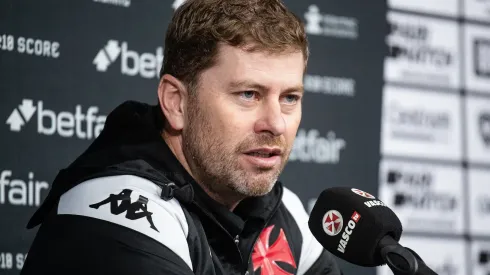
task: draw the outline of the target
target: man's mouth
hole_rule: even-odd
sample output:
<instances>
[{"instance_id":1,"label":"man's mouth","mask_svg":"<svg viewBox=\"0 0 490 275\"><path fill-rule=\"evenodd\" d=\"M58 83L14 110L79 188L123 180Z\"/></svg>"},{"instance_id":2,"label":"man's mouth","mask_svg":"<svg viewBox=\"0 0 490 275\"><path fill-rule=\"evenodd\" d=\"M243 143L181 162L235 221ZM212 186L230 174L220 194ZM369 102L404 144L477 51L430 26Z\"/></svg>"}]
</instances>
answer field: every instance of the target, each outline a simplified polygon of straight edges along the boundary
<instances>
[{"instance_id":1,"label":"man's mouth","mask_svg":"<svg viewBox=\"0 0 490 275\"><path fill-rule=\"evenodd\" d=\"M276 156L280 156L282 154L282 150L278 148L259 148L251 150L250 150L244 153L251 156L264 158L268 158Z\"/></svg>"},{"instance_id":2,"label":"man's mouth","mask_svg":"<svg viewBox=\"0 0 490 275\"><path fill-rule=\"evenodd\" d=\"M254 152L250 152L252 153L247 153L248 155L253 156L265 158L271 157L273 155L269 153Z\"/></svg>"},{"instance_id":3,"label":"man's mouth","mask_svg":"<svg viewBox=\"0 0 490 275\"><path fill-rule=\"evenodd\" d=\"M246 161L254 166L254 167L264 169L271 169L280 165L281 161L282 150L278 148L271 148L263 147L261 148L256 148L245 152L246 157L245 158Z\"/></svg>"}]
</instances>

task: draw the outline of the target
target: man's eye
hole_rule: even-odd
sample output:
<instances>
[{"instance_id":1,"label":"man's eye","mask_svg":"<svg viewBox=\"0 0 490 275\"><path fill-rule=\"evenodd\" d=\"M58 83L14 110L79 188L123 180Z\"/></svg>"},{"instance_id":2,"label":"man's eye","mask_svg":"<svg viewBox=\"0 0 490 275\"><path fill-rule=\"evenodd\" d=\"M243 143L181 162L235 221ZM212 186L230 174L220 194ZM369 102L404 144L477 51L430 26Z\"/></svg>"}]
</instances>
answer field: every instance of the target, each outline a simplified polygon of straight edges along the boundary
<instances>
[{"instance_id":1,"label":"man's eye","mask_svg":"<svg viewBox=\"0 0 490 275\"><path fill-rule=\"evenodd\" d=\"M295 103L301 98L297 95L294 95L293 94L285 96L286 103Z\"/></svg>"},{"instance_id":2,"label":"man's eye","mask_svg":"<svg viewBox=\"0 0 490 275\"><path fill-rule=\"evenodd\" d=\"M252 91L244 91L240 93L242 97L244 97L246 99L253 99L254 97L255 95L256 97L256 92Z\"/></svg>"}]
</instances>

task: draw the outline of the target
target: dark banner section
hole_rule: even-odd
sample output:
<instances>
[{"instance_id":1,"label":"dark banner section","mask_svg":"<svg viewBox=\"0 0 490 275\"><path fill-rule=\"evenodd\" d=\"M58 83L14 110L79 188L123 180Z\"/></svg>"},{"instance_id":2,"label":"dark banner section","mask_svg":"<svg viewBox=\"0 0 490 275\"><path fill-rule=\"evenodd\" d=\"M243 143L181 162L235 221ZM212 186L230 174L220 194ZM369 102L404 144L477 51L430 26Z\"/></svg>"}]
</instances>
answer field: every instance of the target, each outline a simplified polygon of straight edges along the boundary
<instances>
[{"instance_id":1,"label":"dark banner section","mask_svg":"<svg viewBox=\"0 0 490 275\"><path fill-rule=\"evenodd\" d=\"M383 57L388 53L384 38L388 30L385 17L386 7L381 2L376 4L359 1L327 1L321 2L305 1L301 3L290 1L291 8L304 19L309 38L312 55L304 82L306 93L303 118L289 165L284 174L284 180L304 198L312 199L317 197L319 192L325 188L333 186L361 186L376 194L377 183L377 164L375 160L379 154L379 122L381 101ZM365 10L371 11L366 15Z\"/></svg>"},{"instance_id":2,"label":"dark banner section","mask_svg":"<svg viewBox=\"0 0 490 275\"><path fill-rule=\"evenodd\" d=\"M122 101L134 100L155 104L159 70L162 62L165 31L174 11L183 1L136 0L81 0L73 1L51 0L47 1L5 0L0 2L0 118L4 121L0 127L1 147L4 157L0 159L0 214L4 219L0 226L0 274L19 274L36 230L25 230L28 220L47 195L52 181L60 169L64 168L94 140L103 128L107 114ZM378 194L378 166L380 155L380 124L383 83L383 63L388 51L385 39L389 31L386 16L387 7L384 1L367 2L359 0L337 1L301 1L287 0L286 5L305 22L310 44L311 56L304 82L306 93L303 108L303 117L290 161L281 177L286 186L298 194L309 211L322 189L335 186L350 186L359 188L374 194ZM357 267L339 260L346 274L375 274L375 269Z\"/></svg>"}]
</instances>

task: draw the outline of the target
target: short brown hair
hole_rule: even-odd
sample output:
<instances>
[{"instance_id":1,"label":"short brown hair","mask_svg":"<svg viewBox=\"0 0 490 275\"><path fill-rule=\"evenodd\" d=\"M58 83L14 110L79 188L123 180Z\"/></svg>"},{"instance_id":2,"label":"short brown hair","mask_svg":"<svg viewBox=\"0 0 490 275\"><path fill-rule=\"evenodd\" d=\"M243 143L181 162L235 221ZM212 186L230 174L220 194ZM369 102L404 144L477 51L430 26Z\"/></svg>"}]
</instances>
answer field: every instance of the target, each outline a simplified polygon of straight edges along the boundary
<instances>
[{"instance_id":1,"label":"short brown hair","mask_svg":"<svg viewBox=\"0 0 490 275\"><path fill-rule=\"evenodd\" d=\"M170 74L179 79L192 91L196 88L200 73L215 64L218 51L218 47L220 43L242 48L248 51L264 51L270 53L281 53L287 51L302 51L306 66L309 56L308 43L303 23L298 17L287 9L281 0L188 0L175 11L166 35L164 59L160 74L160 78L165 74Z\"/></svg>"}]
</instances>

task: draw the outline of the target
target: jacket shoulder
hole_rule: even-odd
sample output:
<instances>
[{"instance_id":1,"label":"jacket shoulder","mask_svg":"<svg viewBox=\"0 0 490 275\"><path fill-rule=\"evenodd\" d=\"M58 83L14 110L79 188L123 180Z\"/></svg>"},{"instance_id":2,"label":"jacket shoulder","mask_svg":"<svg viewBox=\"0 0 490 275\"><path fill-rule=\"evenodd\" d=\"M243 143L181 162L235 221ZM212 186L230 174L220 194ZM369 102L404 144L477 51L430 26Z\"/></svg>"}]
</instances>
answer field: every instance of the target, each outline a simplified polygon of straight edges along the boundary
<instances>
[{"instance_id":1,"label":"jacket shoulder","mask_svg":"<svg viewBox=\"0 0 490 275\"><path fill-rule=\"evenodd\" d=\"M142 234L164 245L182 258L192 270L192 265L187 240L189 228L183 208L175 198L167 201L160 199L161 187L146 179L131 175L119 175L97 178L85 181L77 185L62 195L58 204L56 214L63 216L70 215L81 216L101 220L127 228Z\"/></svg>"}]
</instances>

